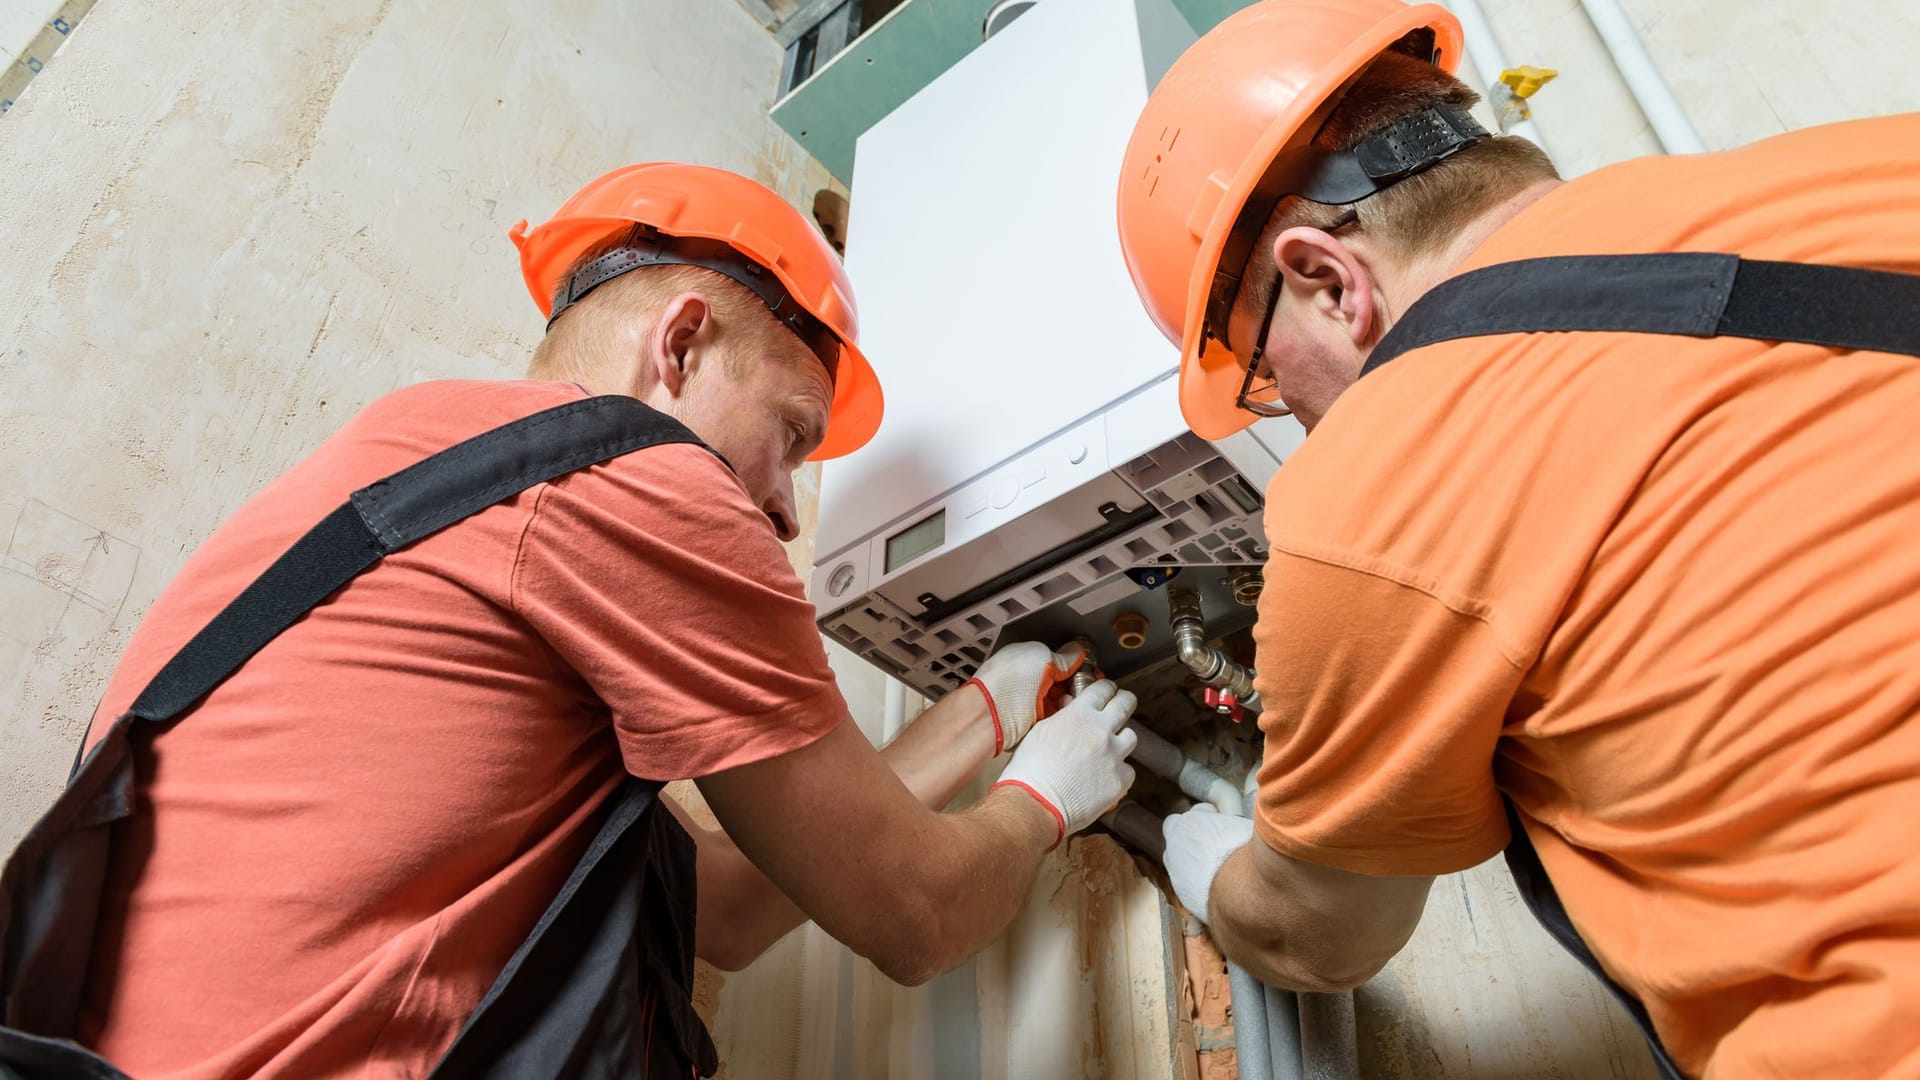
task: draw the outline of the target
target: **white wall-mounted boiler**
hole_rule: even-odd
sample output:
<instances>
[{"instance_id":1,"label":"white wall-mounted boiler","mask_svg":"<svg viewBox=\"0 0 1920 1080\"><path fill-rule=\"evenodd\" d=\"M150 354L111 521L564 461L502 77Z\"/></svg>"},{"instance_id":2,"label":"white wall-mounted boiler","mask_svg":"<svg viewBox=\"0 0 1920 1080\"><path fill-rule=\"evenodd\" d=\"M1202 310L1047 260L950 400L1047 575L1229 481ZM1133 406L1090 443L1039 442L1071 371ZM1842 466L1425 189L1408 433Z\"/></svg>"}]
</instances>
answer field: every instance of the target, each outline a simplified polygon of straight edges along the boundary
<instances>
[{"instance_id":1,"label":"white wall-mounted boiler","mask_svg":"<svg viewBox=\"0 0 1920 1080\"><path fill-rule=\"evenodd\" d=\"M846 259L862 312L862 344L886 387L886 417L871 445L825 469L812 589L826 635L932 698L962 683L1001 638L1058 641L1085 634L1109 674L1120 675L1174 651L1160 582L1177 568L1181 585L1199 590L1213 634L1246 626L1253 614L1230 595L1229 569L1263 563L1262 496L1267 480L1303 435L1292 420L1272 420L1219 443L1202 440L1186 429L1176 404L1176 351L1148 320L1133 290L1118 248L1114 201L1121 155L1149 90L1195 35L1170 0L1044 0L859 137ZM1126 648L1111 629L1117 615L1145 615L1146 638Z\"/></svg>"}]
</instances>

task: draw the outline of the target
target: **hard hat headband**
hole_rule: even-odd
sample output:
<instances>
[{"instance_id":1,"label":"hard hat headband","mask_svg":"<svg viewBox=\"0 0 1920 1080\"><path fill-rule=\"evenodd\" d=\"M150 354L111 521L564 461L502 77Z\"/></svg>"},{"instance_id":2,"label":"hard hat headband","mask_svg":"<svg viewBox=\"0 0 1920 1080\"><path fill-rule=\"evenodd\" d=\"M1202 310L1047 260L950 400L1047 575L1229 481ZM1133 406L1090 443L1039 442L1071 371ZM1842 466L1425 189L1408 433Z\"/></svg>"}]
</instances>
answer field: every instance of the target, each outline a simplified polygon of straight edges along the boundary
<instances>
[{"instance_id":1,"label":"hard hat headband","mask_svg":"<svg viewBox=\"0 0 1920 1080\"><path fill-rule=\"evenodd\" d=\"M722 241L665 235L645 225L637 225L622 243L572 272L554 301L548 323L549 330L564 312L596 288L631 271L652 265L691 265L718 273L752 291L776 318L800 339L826 368L831 383L837 377L842 345L837 335L801 305L771 271Z\"/></svg>"},{"instance_id":2,"label":"hard hat headband","mask_svg":"<svg viewBox=\"0 0 1920 1080\"><path fill-rule=\"evenodd\" d=\"M1253 190L1225 243L1208 298L1207 327L1204 334L1227 343L1228 318L1254 252L1253 247L1281 200L1291 195L1329 206L1348 205L1368 198L1492 136L1464 107L1443 102L1404 116L1373 132L1349 150L1327 151L1307 145L1279 154Z\"/></svg>"}]
</instances>

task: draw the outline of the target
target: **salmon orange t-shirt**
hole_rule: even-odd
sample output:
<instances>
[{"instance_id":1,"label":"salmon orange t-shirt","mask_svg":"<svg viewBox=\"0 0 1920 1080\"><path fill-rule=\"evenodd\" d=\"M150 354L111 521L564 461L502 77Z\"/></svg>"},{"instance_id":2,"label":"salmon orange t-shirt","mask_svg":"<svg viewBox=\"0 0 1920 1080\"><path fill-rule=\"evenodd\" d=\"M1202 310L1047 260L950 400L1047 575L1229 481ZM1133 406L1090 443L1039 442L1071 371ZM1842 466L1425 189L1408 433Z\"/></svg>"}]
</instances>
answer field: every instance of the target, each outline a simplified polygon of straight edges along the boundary
<instances>
[{"instance_id":1,"label":"salmon orange t-shirt","mask_svg":"<svg viewBox=\"0 0 1920 1080\"><path fill-rule=\"evenodd\" d=\"M1266 517L1272 554L1255 638L1267 749L1260 778L1258 833L1279 852L1366 874L1440 874L1495 855L1509 839L1501 796L1513 800L1573 921L1609 973L1645 1003L1665 1045L1689 1074L1726 1077L1920 1077L1920 864L1912 835L1920 813L1920 359L1791 344L1630 334L1557 333L1465 339L1411 351L1357 382L1274 479ZM1731 152L1632 161L1562 185L1495 233L1463 268L1551 255L1700 251L1920 273L1920 115L1806 129Z\"/></svg>"},{"instance_id":2,"label":"salmon orange t-shirt","mask_svg":"<svg viewBox=\"0 0 1920 1080\"><path fill-rule=\"evenodd\" d=\"M832 729L846 713L801 588L769 523L720 459L697 445L655 446L542 484L386 558L285 632L137 756L139 813L118 837L80 1037L137 1078L422 1076L439 1057L554 895L591 835L597 806L627 773L655 780L693 778L796 750ZM94 721L96 738L168 657L300 535L360 487L466 438L585 393L567 382L439 382L408 388L380 400L233 514L192 557L139 626Z\"/></svg>"}]
</instances>

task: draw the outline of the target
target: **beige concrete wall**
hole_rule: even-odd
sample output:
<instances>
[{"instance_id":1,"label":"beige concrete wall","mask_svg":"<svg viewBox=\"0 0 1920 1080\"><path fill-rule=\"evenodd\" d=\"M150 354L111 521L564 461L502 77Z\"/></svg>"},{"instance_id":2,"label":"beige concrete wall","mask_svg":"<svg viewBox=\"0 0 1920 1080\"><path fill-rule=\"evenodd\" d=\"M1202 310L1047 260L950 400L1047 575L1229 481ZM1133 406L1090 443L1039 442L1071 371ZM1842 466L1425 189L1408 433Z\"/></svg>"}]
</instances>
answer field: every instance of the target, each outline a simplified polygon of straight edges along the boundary
<instances>
[{"instance_id":1,"label":"beige concrete wall","mask_svg":"<svg viewBox=\"0 0 1920 1080\"><path fill-rule=\"evenodd\" d=\"M104 0L0 123L0 234L9 242L0 266L0 852L9 849L63 781L76 743L130 628L194 546L235 506L374 397L419 379L516 373L541 329L505 232L519 217L544 218L582 181L635 159L680 158L734 168L768 181L804 207L825 175L766 118L781 58L767 32L739 5L723 0L493 0L456 4L386 0L245 4Z\"/></svg>"}]
</instances>

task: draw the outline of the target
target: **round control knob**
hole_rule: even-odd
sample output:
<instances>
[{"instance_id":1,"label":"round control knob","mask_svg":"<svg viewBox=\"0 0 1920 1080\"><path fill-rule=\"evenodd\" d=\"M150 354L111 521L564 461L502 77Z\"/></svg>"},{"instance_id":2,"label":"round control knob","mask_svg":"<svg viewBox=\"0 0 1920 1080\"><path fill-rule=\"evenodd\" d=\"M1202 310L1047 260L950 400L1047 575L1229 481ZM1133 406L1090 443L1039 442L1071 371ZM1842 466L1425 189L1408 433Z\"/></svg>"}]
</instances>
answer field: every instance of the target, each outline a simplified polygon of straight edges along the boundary
<instances>
[{"instance_id":1,"label":"round control knob","mask_svg":"<svg viewBox=\"0 0 1920 1080\"><path fill-rule=\"evenodd\" d=\"M995 481L990 492L990 502L995 509L1003 509L1011 505L1018 497L1020 490L1019 480L1016 476L1006 475Z\"/></svg>"}]
</instances>

